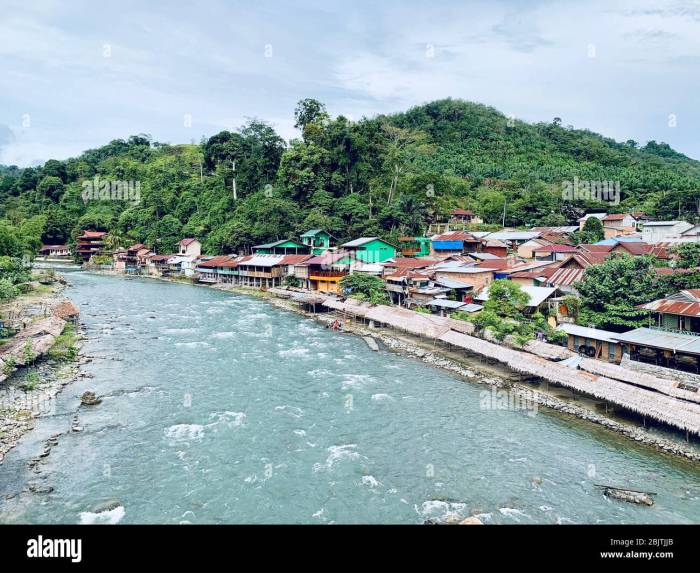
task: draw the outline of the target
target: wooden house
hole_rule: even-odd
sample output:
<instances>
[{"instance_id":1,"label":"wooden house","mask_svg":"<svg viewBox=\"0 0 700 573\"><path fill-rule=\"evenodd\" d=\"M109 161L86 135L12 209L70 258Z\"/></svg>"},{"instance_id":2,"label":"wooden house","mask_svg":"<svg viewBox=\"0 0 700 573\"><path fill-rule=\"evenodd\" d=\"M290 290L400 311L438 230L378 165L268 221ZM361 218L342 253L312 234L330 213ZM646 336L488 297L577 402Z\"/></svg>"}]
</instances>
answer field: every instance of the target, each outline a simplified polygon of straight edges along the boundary
<instances>
[{"instance_id":1,"label":"wooden house","mask_svg":"<svg viewBox=\"0 0 700 573\"><path fill-rule=\"evenodd\" d=\"M300 236L303 244L310 249L310 252L314 255L319 255L330 248L332 241L336 240L331 234L324 230L320 229L314 229L308 231Z\"/></svg>"},{"instance_id":2,"label":"wooden house","mask_svg":"<svg viewBox=\"0 0 700 573\"><path fill-rule=\"evenodd\" d=\"M328 251L320 255L314 256L300 263L295 266L295 276L302 281L305 288L325 293L341 293L340 282L342 278L350 273L351 267L355 260L354 253L344 251L334 252Z\"/></svg>"},{"instance_id":3,"label":"wooden house","mask_svg":"<svg viewBox=\"0 0 700 573\"><path fill-rule=\"evenodd\" d=\"M700 334L700 289L686 289L667 297L655 300L646 304L640 305L638 308L650 311L650 316L656 326L667 330Z\"/></svg>"},{"instance_id":4,"label":"wooden house","mask_svg":"<svg viewBox=\"0 0 700 573\"><path fill-rule=\"evenodd\" d=\"M67 259L71 257L71 251L69 245L42 245L38 253L39 256L42 257L60 259Z\"/></svg>"},{"instance_id":5,"label":"wooden house","mask_svg":"<svg viewBox=\"0 0 700 573\"><path fill-rule=\"evenodd\" d=\"M431 255L436 256L442 256L457 255L473 251L479 251L482 247L482 243L481 239L471 233L464 231L451 231L433 237L431 243Z\"/></svg>"},{"instance_id":6,"label":"wooden house","mask_svg":"<svg viewBox=\"0 0 700 573\"><path fill-rule=\"evenodd\" d=\"M281 240L270 243L258 245L253 247L254 254L263 255L276 255L299 254L308 254L310 250L310 247L304 244L291 240Z\"/></svg>"},{"instance_id":7,"label":"wooden house","mask_svg":"<svg viewBox=\"0 0 700 573\"><path fill-rule=\"evenodd\" d=\"M202 258L197 262L195 269L195 276L199 282L208 283L215 283L222 282L224 273L220 272L225 268L232 268L231 264L235 263L235 258L227 255Z\"/></svg>"},{"instance_id":8,"label":"wooden house","mask_svg":"<svg viewBox=\"0 0 700 573\"><path fill-rule=\"evenodd\" d=\"M622 213L618 214L609 214L603 217L602 221L604 229L604 235L606 239L612 237L630 235L637 232L637 226L640 221L636 215L631 213Z\"/></svg>"},{"instance_id":9,"label":"wooden house","mask_svg":"<svg viewBox=\"0 0 700 573\"><path fill-rule=\"evenodd\" d=\"M401 255L405 257L418 257L429 256L431 249L431 239L428 237L417 237L403 236L398 239Z\"/></svg>"},{"instance_id":10,"label":"wooden house","mask_svg":"<svg viewBox=\"0 0 700 573\"><path fill-rule=\"evenodd\" d=\"M77 252L81 258L85 261L89 260L92 256L102 254L104 243L104 239L107 234L106 232L98 231L89 231L85 230L81 235L77 237Z\"/></svg>"},{"instance_id":11,"label":"wooden house","mask_svg":"<svg viewBox=\"0 0 700 573\"><path fill-rule=\"evenodd\" d=\"M567 348L572 351L591 358L594 358L608 362L619 364L622 358L623 352L623 345L615 338L619 334L612 332L578 325L569 323L562 323L556 328L567 334Z\"/></svg>"},{"instance_id":12,"label":"wooden house","mask_svg":"<svg viewBox=\"0 0 700 573\"><path fill-rule=\"evenodd\" d=\"M563 261L570 255L577 252L577 248L571 245L559 244L551 244L549 245L536 247L532 251L535 259L539 261Z\"/></svg>"},{"instance_id":13,"label":"wooden house","mask_svg":"<svg viewBox=\"0 0 700 573\"><path fill-rule=\"evenodd\" d=\"M474 211L458 208L453 210L450 214L450 223L471 224L479 224L484 221L473 212Z\"/></svg>"}]
</instances>

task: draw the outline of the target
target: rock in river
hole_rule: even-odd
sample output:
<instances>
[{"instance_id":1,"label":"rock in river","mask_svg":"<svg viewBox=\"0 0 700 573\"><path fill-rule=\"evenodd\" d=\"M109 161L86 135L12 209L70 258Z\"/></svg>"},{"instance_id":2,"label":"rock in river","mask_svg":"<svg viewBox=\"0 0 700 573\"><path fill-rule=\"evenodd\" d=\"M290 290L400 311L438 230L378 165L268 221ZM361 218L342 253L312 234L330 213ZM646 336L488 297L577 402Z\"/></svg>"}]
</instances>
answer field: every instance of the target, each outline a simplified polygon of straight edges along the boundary
<instances>
[{"instance_id":1,"label":"rock in river","mask_svg":"<svg viewBox=\"0 0 700 573\"><path fill-rule=\"evenodd\" d=\"M95 393L91 391L85 391L81 396L81 404L86 405L96 405L101 403L102 399L97 397Z\"/></svg>"}]
</instances>

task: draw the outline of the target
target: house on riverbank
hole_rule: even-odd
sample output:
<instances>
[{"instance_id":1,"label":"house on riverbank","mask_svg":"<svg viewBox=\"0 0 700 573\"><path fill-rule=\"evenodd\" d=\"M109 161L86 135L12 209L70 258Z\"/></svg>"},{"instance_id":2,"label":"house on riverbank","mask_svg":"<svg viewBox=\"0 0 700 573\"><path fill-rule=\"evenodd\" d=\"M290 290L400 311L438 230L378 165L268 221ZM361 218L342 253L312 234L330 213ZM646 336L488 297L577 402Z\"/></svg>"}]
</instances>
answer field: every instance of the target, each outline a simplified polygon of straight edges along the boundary
<instances>
[{"instance_id":1,"label":"house on riverbank","mask_svg":"<svg viewBox=\"0 0 700 573\"><path fill-rule=\"evenodd\" d=\"M39 257L55 259L59 260L62 259L70 259L72 255L72 252L69 246L64 244L58 245L42 245L38 252Z\"/></svg>"},{"instance_id":2,"label":"house on riverbank","mask_svg":"<svg viewBox=\"0 0 700 573\"><path fill-rule=\"evenodd\" d=\"M88 261L93 256L103 254L104 239L107 234L106 232L85 230L81 235L77 237L76 246L77 253L84 261Z\"/></svg>"},{"instance_id":3,"label":"house on riverbank","mask_svg":"<svg viewBox=\"0 0 700 573\"><path fill-rule=\"evenodd\" d=\"M700 289L685 289L673 295L638 306L638 308L649 311L651 318L657 327L673 331L692 333L700 335Z\"/></svg>"},{"instance_id":4,"label":"house on riverbank","mask_svg":"<svg viewBox=\"0 0 700 573\"><path fill-rule=\"evenodd\" d=\"M603 361L619 364L625 351L625 346L615 338L619 333L567 323L562 323L556 328L567 334L567 348L573 352Z\"/></svg>"}]
</instances>

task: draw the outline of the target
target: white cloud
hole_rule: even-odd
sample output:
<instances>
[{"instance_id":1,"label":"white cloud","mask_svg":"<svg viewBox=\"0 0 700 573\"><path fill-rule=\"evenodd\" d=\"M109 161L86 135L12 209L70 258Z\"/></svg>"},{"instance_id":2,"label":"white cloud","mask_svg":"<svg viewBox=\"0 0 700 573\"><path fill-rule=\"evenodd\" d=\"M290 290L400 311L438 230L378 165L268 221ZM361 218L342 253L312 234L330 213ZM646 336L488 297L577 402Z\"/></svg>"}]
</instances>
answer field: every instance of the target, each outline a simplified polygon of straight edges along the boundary
<instances>
[{"instance_id":1,"label":"white cloud","mask_svg":"<svg viewBox=\"0 0 700 573\"><path fill-rule=\"evenodd\" d=\"M44 0L38 3L10 2L0 26L2 69L0 77L0 124L9 125L18 136L4 145L0 161L26 164L67 155L142 131L161 141L185 142L241 125L247 116L271 121L285 138L296 137L292 115L296 100L313 96L325 102L332 113L358 117L401 110L436 98L451 97L479 101L529 121L547 121L556 115L578 127L587 127L618 139L661 140L700 158L700 145L694 137L700 127L695 102L700 80L696 70L700 59L700 13L696 4L684 2L597 2L582 4L543 1L526 4L511 2L360 2L352 4L315 0L287 5L263 0L242 7L218 0L174 9L167 3L145 5L132 0L109 4ZM21 116L30 113L33 127L21 133ZM678 127L668 128L669 113L678 115ZM183 126L183 115L192 115L192 128ZM104 44L110 45L111 57L103 57ZM269 43L273 57L264 57Z\"/></svg>"}]
</instances>

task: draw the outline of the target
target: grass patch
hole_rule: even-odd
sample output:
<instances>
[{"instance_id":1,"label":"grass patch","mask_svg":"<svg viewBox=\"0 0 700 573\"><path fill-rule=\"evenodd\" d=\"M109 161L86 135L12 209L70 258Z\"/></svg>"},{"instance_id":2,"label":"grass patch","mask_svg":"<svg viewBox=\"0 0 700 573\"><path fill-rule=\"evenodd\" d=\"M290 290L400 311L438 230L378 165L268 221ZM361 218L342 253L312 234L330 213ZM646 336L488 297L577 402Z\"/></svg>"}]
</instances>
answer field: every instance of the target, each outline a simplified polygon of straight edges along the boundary
<instances>
[{"instance_id":1,"label":"grass patch","mask_svg":"<svg viewBox=\"0 0 700 573\"><path fill-rule=\"evenodd\" d=\"M77 335L75 327L72 323L67 323L61 335L56 338L53 346L48 350L47 355L49 358L59 362L67 362L75 360L78 354L78 349L76 345L77 339Z\"/></svg>"},{"instance_id":2,"label":"grass patch","mask_svg":"<svg viewBox=\"0 0 700 573\"><path fill-rule=\"evenodd\" d=\"M39 377L37 371L31 371L26 374L23 382L20 387L26 392L35 390L39 383Z\"/></svg>"}]
</instances>

